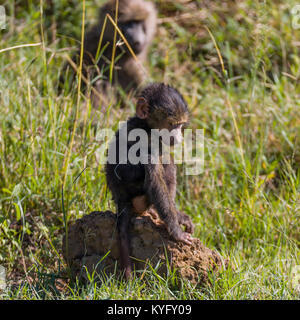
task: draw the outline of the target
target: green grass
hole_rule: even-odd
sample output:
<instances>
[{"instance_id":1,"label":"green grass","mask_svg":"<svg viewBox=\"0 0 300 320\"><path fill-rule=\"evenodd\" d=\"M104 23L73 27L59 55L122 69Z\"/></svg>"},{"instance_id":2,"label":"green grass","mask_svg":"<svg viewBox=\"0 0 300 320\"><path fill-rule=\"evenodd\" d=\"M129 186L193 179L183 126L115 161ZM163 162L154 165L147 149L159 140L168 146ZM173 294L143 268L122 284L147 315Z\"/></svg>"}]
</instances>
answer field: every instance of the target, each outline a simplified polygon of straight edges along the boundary
<instances>
[{"instance_id":1,"label":"green grass","mask_svg":"<svg viewBox=\"0 0 300 320\"><path fill-rule=\"evenodd\" d=\"M203 8L195 11L196 1L156 1L160 14L160 22L156 39L149 53L149 80L168 82L178 88L188 102L192 114L191 128L205 128L205 172L198 176L183 176L183 169L179 167L177 205L191 216L196 226L195 235L208 247L217 250L231 261L232 266L217 276L212 275L211 284L201 288L192 287L188 282L182 283L172 274L164 280L153 272L148 272L142 280L137 276L129 283L110 277L97 286L92 279L85 287L80 284L69 284L61 251L62 238L66 224L94 210L115 209L106 185L103 166L97 164L95 153L99 145L90 119L75 131L73 150L69 150L76 112L77 95L76 88L59 96L55 90L64 60L63 55L77 45L81 32L82 8L80 1L74 1L76 8L68 12L68 1L54 1L54 10L48 12L44 2L44 14L41 19L39 3L28 1L4 1L9 16L6 30L0 30L0 50L22 44L44 43L37 46L14 49L0 53L0 264L6 267L8 280L6 290L0 294L3 299L277 299L300 299L300 293L291 286L291 267L300 264L300 98L300 31L292 28L292 18L290 10L298 1L225 1L221 6L219 1L197 1ZM125 120L133 111L132 106L125 110L112 106L104 117L101 113L96 114L98 128L117 127L120 120ZM95 21L97 6L104 1L86 0L86 26ZM65 177L66 159L70 151L70 157L64 191L65 217L62 208L62 185ZM205 26L211 31L224 61L224 73L215 46ZM83 122L84 97L80 97L79 120ZM87 168L75 182L76 177Z\"/></svg>"}]
</instances>

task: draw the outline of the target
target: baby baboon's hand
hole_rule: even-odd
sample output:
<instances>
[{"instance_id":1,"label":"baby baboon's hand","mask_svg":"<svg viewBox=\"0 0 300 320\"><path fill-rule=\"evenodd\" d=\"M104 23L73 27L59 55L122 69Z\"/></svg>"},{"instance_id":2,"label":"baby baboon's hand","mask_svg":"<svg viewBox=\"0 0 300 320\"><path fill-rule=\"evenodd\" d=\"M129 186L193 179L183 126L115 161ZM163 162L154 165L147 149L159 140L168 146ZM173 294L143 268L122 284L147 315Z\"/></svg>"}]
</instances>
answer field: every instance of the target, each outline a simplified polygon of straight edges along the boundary
<instances>
[{"instance_id":1,"label":"baby baboon's hand","mask_svg":"<svg viewBox=\"0 0 300 320\"><path fill-rule=\"evenodd\" d=\"M191 245L192 243L193 238L192 238L191 234L188 233L181 230L180 226L177 230L177 227L175 233L173 230L172 235L172 237L177 241L179 241L184 243L188 245Z\"/></svg>"},{"instance_id":2,"label":"baby baboon's hand","mask_svg":"<svg viewBox=\"0 0 300 320\"><path fill-rule=\"evenodd\" d=\"M194 225L190 217L186 214L182 212L178 211L178 220L179 224L184 226L187 233L193 234L194 230Z\"/></svg>"}]
</instances>

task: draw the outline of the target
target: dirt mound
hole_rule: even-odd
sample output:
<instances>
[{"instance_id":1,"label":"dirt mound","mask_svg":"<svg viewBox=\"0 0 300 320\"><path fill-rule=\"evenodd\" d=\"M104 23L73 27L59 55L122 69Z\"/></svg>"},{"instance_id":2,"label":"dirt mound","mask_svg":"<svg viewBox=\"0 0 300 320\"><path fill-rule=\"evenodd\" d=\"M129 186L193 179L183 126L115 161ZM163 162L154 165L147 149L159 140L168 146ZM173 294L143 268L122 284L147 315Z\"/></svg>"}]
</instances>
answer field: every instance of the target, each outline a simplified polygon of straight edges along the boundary
<instances>
[{"instance_id":1,"label":"dirt mound","mask_svg":"<svg viewBox=\"0 0 300 320\"><path fill-rule=\"evenodd\" d=\"M207 280L207 275L208 271L216 271L225 263L218 253L205 247L198 239L194 239L192 245L187 245L173 241L168 234L162 222L157 218L149 214L139 216L134 216L131 220L130 238L131 240L131 253L135 270L143 270L150 267L147 264L149 261L160 275L165 275L169 267L176 269L180 276L194 283L198 283ZM73 277L78 276L82 278L86 278L85 268L91 273L96 268L96 272L105 271L106 274L114 271L118 264L115 263L119 260L119 252L117 238L116 219L116 215L109 211L104 212L93 212L76 221L68 230L68 237L63 239L63 255L71 269Z\"/></svg>"}]
</instances>

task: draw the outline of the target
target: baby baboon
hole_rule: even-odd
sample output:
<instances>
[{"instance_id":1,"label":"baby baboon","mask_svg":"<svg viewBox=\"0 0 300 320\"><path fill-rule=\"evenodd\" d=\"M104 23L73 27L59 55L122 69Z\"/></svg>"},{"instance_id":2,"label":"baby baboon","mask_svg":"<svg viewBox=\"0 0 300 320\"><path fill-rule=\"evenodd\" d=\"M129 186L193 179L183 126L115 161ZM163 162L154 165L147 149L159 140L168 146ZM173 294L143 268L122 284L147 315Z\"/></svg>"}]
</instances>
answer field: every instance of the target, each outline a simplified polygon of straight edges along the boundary
<instances>
[{"instance_id":1,"label":"baby baboon","mask_svg":"<svg viewBox=\"0 0 300 320\"><path fill-rule=\"evenodd\" d=\"M157 145L151 144L153 129L167 129L170 145L178 143L182 140L182 127L188 122L188 110L186 102L177 90L167 85L160 83L149 84L143 91L138 98L136 106L136 115L127 121L127 134L119 131L116 134L114 142L109 146L109 151L116 146L115 163L107 162L106 169L107 184L112 193L117 209L121 264L125 271L126 278L130 277L131 269L128 232L130 217L133 212L142 212L151 207L155 209L172 237L175 240L190 244L192 239L190 234L194 232L194 226L189 216L178 210L175 205L176 185L176 166L170 155L170 163L162 163L162 146L168 142L162 134ZM148 143L146 148L139 150L140 162L131 164L128 156L131 148L137 141L128 140L129 134L135 129L141 129L145 132ZM180 225L185 226L185 232L181 229ZM121 150L127 149L125 156Z\"/></svg>"},{"instance_id":2,"label":"baby baboon","mask_svg":"<svg viewBox=\"0 0 300 320\"><path fill-rule=\"evenodd\" d=\"M114 72L111 80L110 77L110 68L113 52L115 28L108 18L105 26L104 25L105 18L108 13L115 21L117 0L110 0L101 7L99 13L98 24L89 31L85 37L84 44L83 67L83 75L90 81L94 81L96 77L99 79L94 82L94 88L103 96L110 86L110 79L114 85L118 85L126 92L137 88L143 82L145 75L141 65L146 61L148 48L152 41L156 28L156 10L152 2L141 0L119 0L117 16L117 24L137 57L140 63L137 62L132 55L118 33L117 32ZM100 48L98 48L102 30L105 28ZM79 52L72 61L79 62ZM98 60L96 60L97 50L99 54Z\"/></svg>"}]
</instances>

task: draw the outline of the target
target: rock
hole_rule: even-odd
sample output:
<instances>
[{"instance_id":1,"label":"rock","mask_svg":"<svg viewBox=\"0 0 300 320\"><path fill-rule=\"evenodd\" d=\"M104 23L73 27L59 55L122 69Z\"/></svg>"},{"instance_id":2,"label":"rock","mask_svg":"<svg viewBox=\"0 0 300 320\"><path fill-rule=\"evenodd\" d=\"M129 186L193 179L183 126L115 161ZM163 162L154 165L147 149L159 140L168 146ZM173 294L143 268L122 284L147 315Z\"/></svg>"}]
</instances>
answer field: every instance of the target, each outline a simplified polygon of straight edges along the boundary
<instances>
[{"instance_id":1,"label":"rock","mask_svg":"<svg viewBox=\"0 0 300 320\"><path fill-rule=\"evenodd\" d=\"M150 263L155 268L157 273L163 276L167 274L169 268L175 268L177 273L183 278L188 280L195 284L207 281L207 275L209 271L217 272L221 266L226 266L227 262L222 259L218 253L204 246L199 239L194 239L192 245L188 245L174 241L170 237L163 223L159 220L157 216L146 213L146 214L132 217L130 230L131 248L131 255L135 270L143 270L150 267L146 264ZM116 219L116 215L110 211L104 212L94 212L79 219L75 223L69 227L68 233L68 237L63 239L63 256L71 270L72 276L86 279L85 266L90 274L95 270L99 272L103 271L107 274L118 270L119 251L117 239Z\"/></svg>"}]
</instances>

